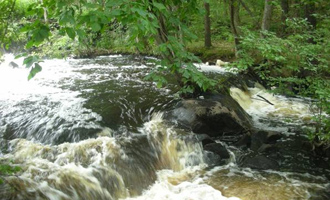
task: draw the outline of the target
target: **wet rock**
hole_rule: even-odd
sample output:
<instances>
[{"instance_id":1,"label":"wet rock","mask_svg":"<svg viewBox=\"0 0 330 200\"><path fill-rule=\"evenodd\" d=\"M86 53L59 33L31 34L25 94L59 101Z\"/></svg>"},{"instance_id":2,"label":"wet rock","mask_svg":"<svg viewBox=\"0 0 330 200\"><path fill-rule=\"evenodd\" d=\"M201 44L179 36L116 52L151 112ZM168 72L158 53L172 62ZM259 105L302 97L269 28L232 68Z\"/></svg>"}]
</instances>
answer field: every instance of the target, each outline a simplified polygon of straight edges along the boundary
<instances>
[{"instance_id":1,"label":"wet rock","mask_svg":"<svg viewBox=\"0 0 330 200\"><path fill-rule=\"evenodd\" d=\"M8 67L15 68L19 68L19 65L12 61L8 64L10 66Z\"/></svg>"},{"instance_id":2,"label":"wet rock","mask_svg":"<svg viewBox=\"0 0 330 200\"><path fill-rule=\"evenodd\" d=\"M9 148L9 141L2 138L0 138L0 158L2 155L2 153L7 153Z\"/></svg>"},{"instance_id":3,"label":"wet rock","mask_svg":"<svg viewBox=\"0 0 330 200\"><path fill-rule=\"evenodd\" d=\"M320 155L316 154L310 142L306 137L299 135L293 135L287 136L283 135L284 138L280 140L277 140L275 144L262 144L257 150L254 154L262 154L267 158L271 160L276 161L279 165L279 169L282 171L288 171L292 172L305 173L307 172L311 174L316 175L322 174L330 177L329 168L330 170L330 163L328 159ZM245 162L255 156L247 156L242 159Z\"/></svg>"},{"instance_id":4,"label":"wet rock","mask_svg":"<svg viewBox=\"0 0 330 200\"><path fill-rule=\"evenodd\" d=\"M325 156L330 159L330 147L326 149L325 150Z\"/></svg>"},{"instance_id":5,"label":"wet rock","mask_svg":"<svg viewBox=\"0 0 330 200\"><path fill-rule=\"evenodd\" d=\"M329 159L330 157L330 145L328 144L317 144L313 143L310 141L309 140L309 145L312 147L310 151L312 151L318 156L323 157Z\"/></svg>"},{"instance_id":6,"label":"wet rock","mask_svg":"<svg viewBox=\"0 0 330 200\"><path fill-rule=\"evenodd\" d=\"M201 134L197 135L197 140L203 143L202 144L203 147L208 144L215 143L216 143L211 137L205 134Z\"/></svg>"},{"instance_id":7,"label":"wet rock","mask_svg":"<svg viewBox=\"0 0 330 200\"><path fill-rule=\"evenodd\" d=\"M221 158L220 156L212 152L206 151L204 151L204 159L205 163L209 166L217 166L226 164L226 161L222 159Z\"/></svg>"},{"instance_id":8,"label":"wet rock","mask_svg":"<svg viewBox=\"0 0 330 200\"><path fill-rule=\"evenodd\" d=\"M324 159L320 157L315 157L317 158L313 158L315 159L313 160L316 166L324 169L330 169L330 165L329 161L327 161Z\"/></svg>"},{"instance_id":9,"label":"wet rock","mask_svg":"<svg viewBox=\"0 0 330 200\"><path fill-rule=\"evenodd\" d=\"M305 141L307 142L302 142L301 149L302 147L302 150L310 152L312 152L314 148L311 142L309 141Z\"/></svg>"},{"instance_id":10,"label":"wet rock","mask_svg":"<svg viewBox=\"0 0 330 200\"><path fill-rule=\"evenodd\" d=\"M251 145L251 136L248 134L246 134L242 136L234 145L238 147L242 147L249 148Z\"/></svg>"},{"instance_id":11,"label":"wet rock","mask_svg":"<svg viewBox=\"0 0 330 200\"><path fill-rule=\"evenodd\" d=\"M222 144L218 143L210 143L212 144L208 144L204 146L204 150L212 152L220 156L221 159L226 159L230 158L229 152L228 151Z\"/></svg>"},{"instance_id":12,"label":"wet rock","mask_svg":"<svg viewBox=\"0 0 330 200\"><path fill-rule=\"evenodd\" d=\"M238 133L244 133L251 129L251 121L250 117L230 95L225 95L220 94L216 95L204 95L206 99L195 99L183 100L179 103L175 109L169 112L165 116L165 118L175 123L180 127L185 128L191 130L196 133L201 134L206 134L212 137L220 137L226 135L234 135Z\"/></svg>"},{"instance_id":13,"label":"wet rock","mask_svg":"<svg viewBox=\"0 0 330 200\"><path fill-rule=\"evenodd\" d=\"M251 150L256 151L264 144L275 144L277 140L279 140L282 136L282 134L281 133L272 131L267 131L261 130L256 132L252 134L251 135Z\"/></svg>"},{"instance_id":14,"label":"wet rock","mask_svg":"<svg viewBox=\"0 0 330 200\"><path fill-rule=\"evenodd\" d=\"M268 153L266 154L277 152L278 150L278 149L275 145L271 144L263 144L258 150L258 152L263 153Z\"/></svg>"},{"instance_id":15,"label":"wet rock","mask_svg":"<svg viewBox=\"0 0 330 200\"><path fill-rule=\"evenodd\" d=\"M265 170L272 169L274 170L279 169L279 165L276 161L266 157L267 156L261 155L257 155L255 156L250 158L246 158L242 164L243 167L248 167L252 169Z\"/></svg>"},{"instance_id":16,"label":"wet rock","mask_svg":"<svg viewBox=\"0 0 330 200\"><path fill-rule=\"evenodd\" d=\"M6 182L5 182L1 184L0 185L0 197L1 197L0 199L14 199L14 194L15 190Z\"/></svg>"}]
</instances>

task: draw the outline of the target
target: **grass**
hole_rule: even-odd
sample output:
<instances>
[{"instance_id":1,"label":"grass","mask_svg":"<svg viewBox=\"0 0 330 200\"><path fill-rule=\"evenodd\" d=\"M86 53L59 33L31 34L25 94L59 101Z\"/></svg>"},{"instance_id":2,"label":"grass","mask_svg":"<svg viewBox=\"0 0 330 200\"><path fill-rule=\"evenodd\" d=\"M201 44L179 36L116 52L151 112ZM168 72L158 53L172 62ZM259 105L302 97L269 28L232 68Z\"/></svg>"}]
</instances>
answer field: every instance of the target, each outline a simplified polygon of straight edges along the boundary
<instances>
[{"instance_id":1,"label":"grass","mask_svg":"<svg viewBox=\"0 0 330 200\"><path fill-rule=\"evenodd\" d=\"M232 61L235 59L234 44L234 43L226 41L215 41L212 43L212 47L208 48L204 47L204 41L197 41L189 44L187 46L188 51L189 51L193 53L197 56L204 62L206 62L215 63L217 59L220 59L224 61Z\"/></svg>"}]
</instances>

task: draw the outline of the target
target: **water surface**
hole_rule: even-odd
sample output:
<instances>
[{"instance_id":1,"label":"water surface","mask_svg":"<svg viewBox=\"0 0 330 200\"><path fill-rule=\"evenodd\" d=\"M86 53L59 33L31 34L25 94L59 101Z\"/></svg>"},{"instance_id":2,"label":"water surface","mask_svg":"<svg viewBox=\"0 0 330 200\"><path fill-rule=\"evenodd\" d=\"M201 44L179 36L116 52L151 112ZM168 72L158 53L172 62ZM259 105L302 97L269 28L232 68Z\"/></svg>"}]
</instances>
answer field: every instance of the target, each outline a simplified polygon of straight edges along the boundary
<instances>
[{"instance_id":1,"label":"water surface","mask_svg":"<svg viewBox=\"0 0 330 200\"><path fill-rule=\"evenodd\" d=\"M162 112L174 105L177 100L174 96L177 88L172 84L165 88L158 89L155 84L144 80L144 76L156 67L154 58L115 55L98 57L94 59L45 60L42 64L44 70L31 81L27 81L28 72L25 68L11 69L7 64L13 57L8 54L5 62L0 65L0 115L1 161L11 161L13 165L21 166L22 170L15 176L6 177L6 184L0 187L0 199L50 199L63 200L70 199L156 200L198 200L241 199L245 200L286 199L329 199L329 180L321 173L317 174L271 171L261 171L238 167L237 160L244 152L234 147L229 146L231 157L224 166L212 167L205 163L205 152L193 133L174 128L163 120ZM298 119L307 120L312 116L306 102L268 94L263 90L252 88L247 93L232 87L232 95L252 117L257 127L294 134L287 129L296 125L289 122ZM222 73L225 71L214 66L199 65L209 73ZM256 99L257 93L276 103L276 108ZM272 126L268 121L283 121L280 126Z\"/></svg>"}]
</instances>

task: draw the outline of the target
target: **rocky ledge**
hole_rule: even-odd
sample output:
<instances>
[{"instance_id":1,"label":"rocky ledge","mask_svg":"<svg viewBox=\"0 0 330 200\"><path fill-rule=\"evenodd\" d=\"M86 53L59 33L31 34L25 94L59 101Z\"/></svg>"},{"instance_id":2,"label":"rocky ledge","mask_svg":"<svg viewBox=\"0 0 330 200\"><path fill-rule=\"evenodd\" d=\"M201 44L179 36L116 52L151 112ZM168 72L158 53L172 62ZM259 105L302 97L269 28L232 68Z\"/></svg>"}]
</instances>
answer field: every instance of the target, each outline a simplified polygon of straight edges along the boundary
<instances>
[{"instance_id":1,"label":"rocky ledge","mask_svg":"<svg viewBox=\"0 0 330 200\"><path fill-rule=\"evenodd\" d=\"M165 119L179 128L189 130L195 133L198 139L202 143L206 156L207 162L216 165L221 165L226 163L230 157L229 151L225 147L229 145L244 151L237 159L237 164L242 167L247 167L258 170L269 170L267 169L286 171L315 173L330 174L329 169L330 169L329 156L324 156L316 155L312 146L306 138L298 134L289 136L279 132L273 131L259 130L253 127L252 119L239 104L228 94L215 94L211 95L206 95L202 98L196 99L185 99L178 103L175 108L165 113Z\"/></svg>"}]
</instances>

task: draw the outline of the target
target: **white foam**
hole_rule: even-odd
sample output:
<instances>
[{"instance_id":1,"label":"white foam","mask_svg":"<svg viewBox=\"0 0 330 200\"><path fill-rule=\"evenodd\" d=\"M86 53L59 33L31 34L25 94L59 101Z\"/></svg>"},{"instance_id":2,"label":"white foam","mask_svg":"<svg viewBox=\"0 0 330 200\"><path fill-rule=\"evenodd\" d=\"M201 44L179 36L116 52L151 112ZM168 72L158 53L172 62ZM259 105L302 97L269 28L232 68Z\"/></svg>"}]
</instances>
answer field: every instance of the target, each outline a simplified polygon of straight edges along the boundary
<instances>
[{"instance_id":1,"label":"white foam","mask_svg":"<svg viewBox=\"0 0 330 200\"><path fill-rule=\"evenodd\" d=\"M197 68L204 72L210 72L223 74L224 73L229 72L227 68L214 65L210 65L202 63L200 64L194 64Z\"/></svg>"},{"instance_id":2,"label":"white foam","mask_svg":"<svg viewBox=\"0 0 330 200\"><path fill-rule=\"evenodd\" d=\"M267 121L273 120L288 124L294 125L301 124L306 121L310 121L314 114L312 111L310 102L306 99L292 98L285 97L280 95L276 95L268 92L264 89L260 88L249 88L248 92L244 92L237 88L230 88L231 96L245 109L247 113L251 115L255 126L267 130L281 131L287 133L288 128L284 126L280 127L272 127L260 121L260 119L267 119Z\"/></svg>"},{"instance_id":3,"label":"white foam","mask_svg":"<svg viewBox=\"0 0 330 200\"><path fill-rule=\"evenodd\" d=\"M109 55L103 56L99 56L99 58L117 58L124 57L120 54L117 54L113 55Z\"/></svg>"},{"instance_id":4,"label":"white foam","mask_svg":"<svg viewBox=\"0 0 330 200\"><path fill-rule=\"evenodd\" d=\"M204 183L202 179L198 178L192 181L184 181L176 185L171 184L167 179L167 176L172 176L177 174L169 170L163 170L158 173L158 179L155 184L154 184L140 196L132 198L127 198L124 200L239 200L239 198L233 197L224 197L221 192L208 185Z\"/></svg>"}]
</instances>

